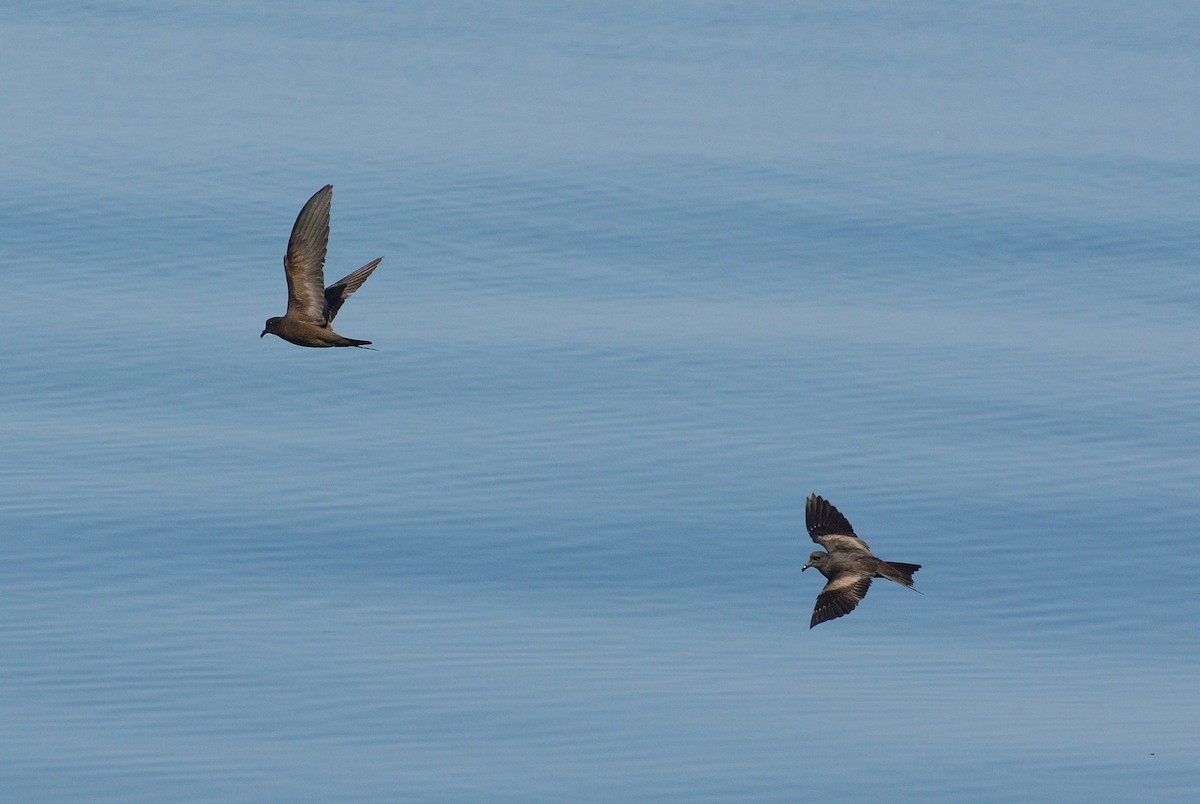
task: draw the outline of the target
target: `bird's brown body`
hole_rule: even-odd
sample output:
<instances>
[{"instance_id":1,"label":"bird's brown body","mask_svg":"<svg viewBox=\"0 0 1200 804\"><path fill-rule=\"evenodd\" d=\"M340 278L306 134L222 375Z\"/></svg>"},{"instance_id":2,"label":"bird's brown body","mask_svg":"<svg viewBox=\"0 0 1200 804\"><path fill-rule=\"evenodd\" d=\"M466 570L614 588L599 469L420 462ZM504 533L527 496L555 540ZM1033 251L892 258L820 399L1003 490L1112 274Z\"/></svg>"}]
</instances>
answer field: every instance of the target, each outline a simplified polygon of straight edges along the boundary
<instances>
[{"instance_id":1,"label":"bird's brown body","mask_svg":"<svg viewBox=\"0 0 1200 804\"><path fill-rule=\"evenodd\" d=\"M347 338L332 331L331 324L344 301L363 284L383 258L377 258L326 288L323 284L323 270L328 241L332 187L328 184L311 197L299 214L293 228L284 262L285 274L288 286L288 307L284 316L268 318L260 338L270 333L297 345L309 347L365 347L370 341Z\"/></svg>"},{"instance_id":2,"label":"bird's brown body","mask_svg":"<svg viewBox=\"0 0 1200 804\"><path fill-rule=\"evenodd\" d=\"M885 561L874 556L866 543L855 534L851 525L832 504L817 495L811 495L806 502L806 526L812 540L826 548L826 552L813 551L803 569L814 567L825 576L828 582L818 595L809 627L843 616L853 610L865 596L873 579L877 577L885 578L909 588L913 587L913 573L920 569L920 565Z\"/></svg>"}]
</instances>

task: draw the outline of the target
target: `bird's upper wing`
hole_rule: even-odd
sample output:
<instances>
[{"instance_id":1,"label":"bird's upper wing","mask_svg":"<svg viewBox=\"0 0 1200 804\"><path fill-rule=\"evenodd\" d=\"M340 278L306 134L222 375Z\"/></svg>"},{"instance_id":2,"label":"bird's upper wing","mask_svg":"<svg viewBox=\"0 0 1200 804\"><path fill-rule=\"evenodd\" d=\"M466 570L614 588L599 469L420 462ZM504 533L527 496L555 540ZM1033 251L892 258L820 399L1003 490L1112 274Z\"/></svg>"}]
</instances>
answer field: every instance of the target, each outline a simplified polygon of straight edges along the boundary
<instances>
[{"instance_id":1,"label":"bird's upper wing","mask_svg":"<svg viewBox=\"0 0 1200 804\"><path fill-rule=\"evenodd\" d=\"M290 238L284 264L288 287L288 309L319 325L326 324L326 301L323 283L323 268L327 249L332 187L327 185L309 199L297 217Z\"/></svg>"},{"instance_id":2,"label":"bird's upper wing","mask_svg":"<svg viewBox=\"0 0 1200 804\"><path fill-rule=\"evenodd\" d=\"M326 308L327 322L332 322L345 300L363 284L380 262L382 258L377 258L326 288L324 294Z\"/></svg>"},{"instance_id":3,"label":"bird's upper wing","mask_svg":"<svg viewBox=\"0 0 1200 804\"><path fill-rule=\"evenodd\" d=\"M810 624L810 628L823 622L840 617L851 612L866 595L872 582L872 576L848 572L836 576L830 580L818 595Z\"/></svg>"},{"instance_id":4,"label":"bird's upper wing","mask_svg":"<svg viewBox=\"0 0 1200 804\"><path fill-rule=\"evenodd\" d=\"M806 503L806 526L812 540L826 548L828 552L841 551L849 551L870 554L869 546L856 535L848 520L828 501L815 494L808 497Z\"/></svg>"}]
</instances>

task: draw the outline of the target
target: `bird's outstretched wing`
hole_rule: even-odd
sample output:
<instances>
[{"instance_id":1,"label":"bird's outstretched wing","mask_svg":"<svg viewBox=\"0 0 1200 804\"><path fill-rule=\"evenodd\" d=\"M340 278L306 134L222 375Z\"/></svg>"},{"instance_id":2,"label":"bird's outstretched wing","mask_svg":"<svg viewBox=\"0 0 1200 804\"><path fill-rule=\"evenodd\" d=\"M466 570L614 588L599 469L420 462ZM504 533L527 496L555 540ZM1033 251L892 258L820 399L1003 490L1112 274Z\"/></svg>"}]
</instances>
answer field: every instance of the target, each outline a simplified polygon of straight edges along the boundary
<instances>
[{"instance_id":1,"label":"bird's outstretched wing","mask_svg":"<svg viewBox=\"0 0 1200 804\"><path fill-rule=\"evenodd\" d=\"M866 595L873 579L870 575L856 575L848 572L831 578L817 597L810 625L810 629L816 625L845 615L852 611Z\"/></svg>"},{"instance_id":2,"label":"bird's outstretched wing","mask_svg":"<svg viewBox=\"0 0 1200 804\"><path fill-rule=\"evenodd\" d=\"M806 499L806 526L812 540L824 547L830 552L840 551L849 551L869 554L870 550L866 543L857 536L849 522L833 505L819 495L813 494Z\"/></svg>"},{"instance_id":3,"label":"bird's outstretched wing","mask_svg":"<svg viewBox=\"0 0 1200 804\"><path fill-rule=\"evenodd\" d=\"M322 326L326 324L326 300L323 282L323 268L327 250L332 189L331 185L327 185L311 197L299 213L293 228L284 262L288 288L288 311L295 311L306 319Z\"/></svg>"},{"instance_id":4,"label":"bird's outstretched wing","mask_svg":"<svg viewBox=\"0 0 1200 804\"><path fill-rule=\"evenodd\" d=\"M382 258L377 258L334 283L324 290L324 294L327 323L331 323L345 300L363 284L380 262Z\"/></svg>"}]
</instances>

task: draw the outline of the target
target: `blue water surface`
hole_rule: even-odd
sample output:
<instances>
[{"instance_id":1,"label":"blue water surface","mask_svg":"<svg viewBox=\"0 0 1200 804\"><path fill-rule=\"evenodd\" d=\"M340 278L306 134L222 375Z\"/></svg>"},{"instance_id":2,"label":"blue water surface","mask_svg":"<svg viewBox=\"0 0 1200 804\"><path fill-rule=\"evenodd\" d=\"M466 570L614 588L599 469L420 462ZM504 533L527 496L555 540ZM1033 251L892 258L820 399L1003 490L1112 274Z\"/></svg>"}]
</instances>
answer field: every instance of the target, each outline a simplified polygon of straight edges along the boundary
<instances>
[{"instance_id":1,"label":"blue water surface","mask_svg":"<svg viewBox=\"0 0 1200 804\"><path fill-rule=\"evenodd\" d=\"M1195 800L1200 794L1200 567L1200 337L1200 10L1192 4L689 3L271 2L244 7L190 2L11 3L0 8L0 58L10 78L0 96L0 243L7 272L0 426L0 798L15 801L996 801ZM301 349L257 333L286 306L281 260L295 213L326 182L335 185L328 278L382 255L382 266L339 313L338 332L373 341L378 351ZM923 564L915 594L880 580L852 616L807 628L820 577L799 571L812 545L803 529L804 498L826 495L883 558Z\"/></svg>"}]
</instances>

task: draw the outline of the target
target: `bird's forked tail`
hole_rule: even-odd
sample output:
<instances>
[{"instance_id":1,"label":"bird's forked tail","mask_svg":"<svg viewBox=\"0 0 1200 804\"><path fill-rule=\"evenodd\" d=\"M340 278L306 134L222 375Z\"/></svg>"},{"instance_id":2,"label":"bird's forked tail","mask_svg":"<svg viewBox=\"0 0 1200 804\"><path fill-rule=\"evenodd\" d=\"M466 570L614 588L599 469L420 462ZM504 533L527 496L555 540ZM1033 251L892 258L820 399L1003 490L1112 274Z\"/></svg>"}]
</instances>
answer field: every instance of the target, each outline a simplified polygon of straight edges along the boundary
<instances>
[{"instance_id":1,"label":"bird's forked tail","mask_svg":"<svg viewBox=\"0 0 1200 804\"><path fill-rule=\"evenodd\" d=\"M913 574L922 567L920 565L898 562L882 561L883 566L877 571L877 575L905 586L911 588L914 583Z\"/></svg>"}]
</instances>

